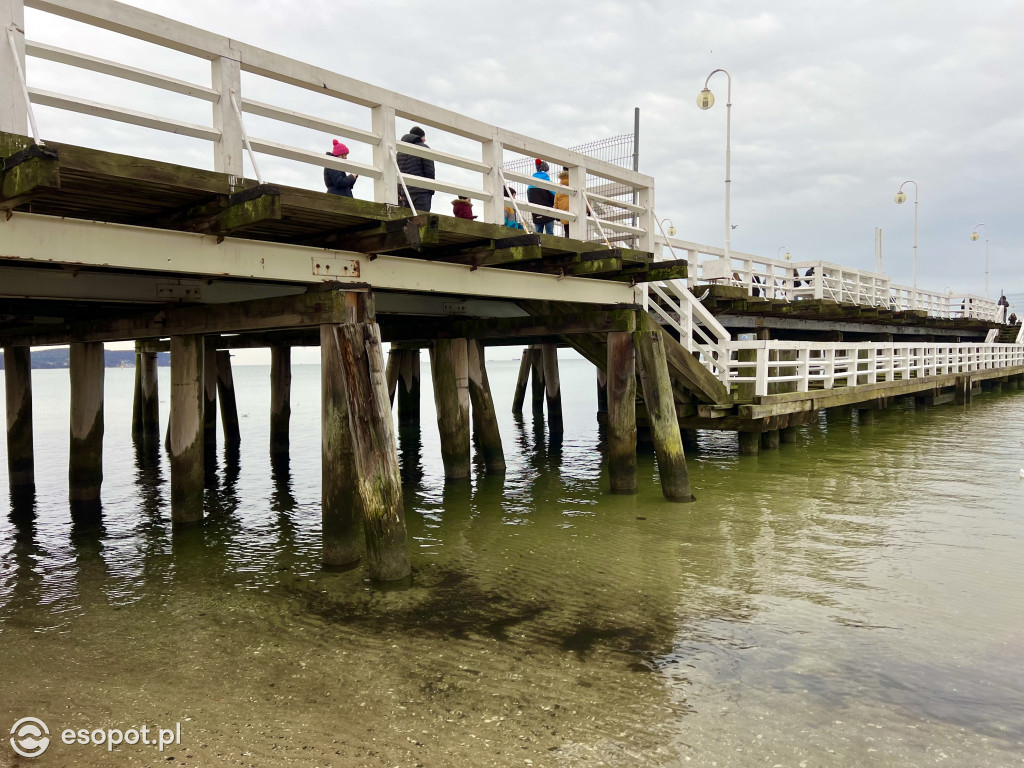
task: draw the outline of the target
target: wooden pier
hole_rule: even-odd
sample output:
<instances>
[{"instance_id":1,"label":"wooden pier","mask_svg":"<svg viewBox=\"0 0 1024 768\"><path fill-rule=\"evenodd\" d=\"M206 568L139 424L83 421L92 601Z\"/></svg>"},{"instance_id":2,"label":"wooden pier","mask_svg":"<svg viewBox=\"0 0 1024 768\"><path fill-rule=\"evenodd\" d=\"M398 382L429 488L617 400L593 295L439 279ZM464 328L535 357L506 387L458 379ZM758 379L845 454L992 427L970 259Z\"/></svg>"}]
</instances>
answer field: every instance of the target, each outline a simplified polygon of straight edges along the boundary
<instances>
[{"instance_id":1,"label":"wooden pier","mask_svg":"<svg viewBox=\"0 0 1024 768\"><path fill-rule=\"evenodd\" d=\"M828 408L856 406L867 419L902 396L927 404L968 403L979 386L1018 389L1024 381L1024 338L981 300L944 301L818 261L811 276L776 263L701 264L709 248L656 237L653 178L112 1L27 0L24 4L210 61L211 84L191 84L129 66L26 41L21 3L0 7L0 22L16 29L14 56L0 56L0 217L0 345L4 346L9 484L13 495L33 486L31 347L71 345L70 515L90 517L102 511L103 343L135 341L136 373L132 437L150 456L160 445L156 352L171 351L170 421L164 444L170 458L171 520L176 527L201 523L206 462L216 449L218 404L225 442L237 448L240 436L229 350L268 347L271 357L270 454L285 461L290 447L291 347L321 347L323 563L348 569L364 558L372 579L402 582L410 573L393 407L400 427L420 424L422 350L428 357L446 480L458 484L472 477L474 444L483 473L503 475L507 456L497 425L496 408L522 411L528 392L552 435L564 433L558 348L572 348L595 366L600 418L607 424L609 493L636 493L638 433L651 436L665 499L693 501L685 455L701 428L736 432L740 453L779 449ZM212 171L51 141L26 130L34 103L210 141L215 156ZM22 86L26 54L209 101L213 125L200 126ZM358 173L373 185L374 201L348 198L244 178L243 147L265 155ZM365 107L373 130L358 129L241 96L242 71ZM369 166L246 134L245 113L368 144L374 163ZM403 183L482 201L483 220L469 221L398 206L398 186ZM513 403L494 403L484 362L487 345L525 346ZM514 204L527 230L504 227L505 186L525 181L569 195L568 212L524 202ZM402 120L477 142L478 156L462 156L395 141ZM481 185L400 174L394 153L406 151L480 176ZM567 187L503 171L505 154L542 158L569 169ZM589 239L569 239L529 231L530 213L553 213ZM591 176L627 190L611 198L587 186Z\"/></svg>"}]
</instances>

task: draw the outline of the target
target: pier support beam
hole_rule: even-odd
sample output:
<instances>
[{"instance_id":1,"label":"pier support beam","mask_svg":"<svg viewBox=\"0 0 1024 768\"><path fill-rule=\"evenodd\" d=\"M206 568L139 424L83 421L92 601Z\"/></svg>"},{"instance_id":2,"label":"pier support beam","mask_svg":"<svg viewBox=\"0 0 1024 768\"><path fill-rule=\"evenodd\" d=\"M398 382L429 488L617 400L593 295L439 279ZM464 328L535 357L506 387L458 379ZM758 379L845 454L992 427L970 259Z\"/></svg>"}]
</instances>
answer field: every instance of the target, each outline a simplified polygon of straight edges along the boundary
<instances>
[{"instance_id":1,"label":"pier support beam","mask_svg":"<svg viewBox=\"0 0 1024 768\"><path fill-rule=\"evenodd\" d=\"M217 343L218 339L214 336L207 336L203 338L204 346L203 386L204 396L204 461L209 462L215 462L216 458L217 430L217 370L216 365Z\"/></svg>"},{"instance_id":2,"label":"pier support beam","mask_svg":"<svg viewBox=\"0 0 1024 768\"><path fill-rule=\"evenodd\" d=\"M159 445L160 433L159 405L158 366L157 352L141 351L136 353L136 400L133 410L133 435L146 449L155 449Z\"/></svg>"},{"instance_id":3,"label":"pier support beam","mask_svg":"<svg viewBox=\"0 0 1024 768\"><path fill-rule=\"evenodd\" d=\"M467 341L468 386L472 410L473 433L488 474L505 474L506 466L497 419L486 370L483 344L478 340L472 339Z\"/></svg>"},{"instance_id":4,"label":"pier support beam","mask_svg":"<svg viewBox=\"0 0 1024 768\"><path fill-rule=\"evenodd\" d=\"M797 442L799 433L798 427L785 427L779 431L780 442L784 444L794 444Z\"/></svg>"},{"instance_id":5,"label":"pier support beam","mask_svg":"<svg viewBox=\"0 0 1024 768\"><path fill-rule=\"evenodd\" d=\"M761 433L760 440L760 448L766 450L778 450L780 443L780 430L767 430Z\"/></svg>"},{"instance_id":6,"label":"pier support beam","mask_svg":"<svg viewBox=\"0 0 1024 768\"><path fill-rule=\"evenodd\" d=\"M80 342L70 344L70 394L71 398L69 488L72 517L98 513L100 506L102 478L102 452L104 428L103 398L105 365L103 344L98 342Z\"/></svg>"},{"instance_id":7,"label":"pier support beam","mask_svg":"<svg viewBox=\"0 0 1024 768\"><path fill-rule=\"evenodd\" d=\"M875 409L870 409L858 408L857 410L859 422L862 425L875 424Z\"/></svg>"},{"instance_id":8,"label":"pier support beam","mask_svg":"<svg viewBox=\"0 0 1024 768\"><path fill-rule=\"evenodd\" d=\"M430 352L434 393L438 425L441 441L441 452L447 480L467 479L470 475L470 439L467 343L465 339L437 339Z\"/></svg>"},{"instance_id":9,"label":"pier support beam","mask_svg":"<svg viewBox=\"0 0 1024 768\"><path fill-rule=\"evenodd\" d=\"M532 411L535 418L543 415L545 395L543 358L541 350L539 346L534 346L529 350L531 353L531 385Z\"/></svg>"},{"instance_id":10,"label":"pier support beam","mask_svg":"<svg viewBox=\"0 0 1024 768\"><path fill-rule=\"evenodd\" d=\"M31 352L29 347L4 347L8 471L10 489L13 496L34 490L34 460L31 370Z\"/></svg>"},{"instance_id":11,"label":"pier support beam","mask_svg":"<svg viewBox=\"0 0 1024 768\"><path fill-rule=\"evenodd\" d=\"M640 365L641 381L656 454L664 497L670 501L688 502L693 500L675 405L665 349L660 331L637 331L633 335Z\"/></svg>"},{"instance_id":12,"label":"pier support beam","mask_svg":"<svg viewBox=\"0 0 1024 768\"><path fill-rule=\"evenodd\" d=\"M183 525L201 522L203 515L204 470L204 372L205 344L202 336L192 334L171 337L170 345L171 363L171 387L169 437L169 445L171 476L171 517L173 525Z\"/></svg>"},{"instance_id":13,"label":"pier support beam","mask_svg":"<svg viewBox=\"0 0 1024 768\"><path fill-rule=\"evenodd\" d=\"M371 577L378 581L395 581L409 578L411 569L407 548L402 489L397 450L378 326L370 321L335 326L338 353L341 358L345 392L354 451L358 496L362 514L368 564Z\"/></svg>"},{"instance_id":14,"label":"pier support beam","mask_svg":"<svg viewBox=\"0 0 1024 768\"><path fill-rule=\"evenodd\" d=\"M215 352L216 377L217 389L225 446L234 447L240 445L240 432L235 391L232 371L230 350L220 350ZM207 363L211 362L208 357Z\"/></svg>"},{"instance_id":15,"label":"pier support beam","mask_svg":"<svg viewBox=\"0 0 1024 768\"><path fill-rule=\"evenodd\" d=\"M542 362L544 374L544 384L547 406L548 426L550 434L563 434L563 424L557 349L557 344L542 344L541 348Z\"/></svg>"},{"instance_id":16,"label":"pier support beam","mask_svg":"<svg viewBox=\"0 0 1024 768\"><path fill-rule=\"evenodd\" d=\"M956 376L954 389L955 393L955 401L956 405L965 405L970 404L972 397L972 384L970 376Z\"/></svg>"},{"instance_id":17,"label":"pier support beam","mask_svg":"<svg viewBox=\"0 0 1024 768\"><path fill-rule=\"evenodd\" d=\"M608 333L607 344L607 388L608 464L611 493L632 494L637 492L637 452L635 352L632 333L624 332Z\"/></svg>"},{"instance_id":18,"label":"pier support beam","mask_svg":"<svg viewBox=\"0 0 1024 768\"><path fill-rule=\"evenodd\" d=\"M698 429L681 429L681 435L684 447L687 450L694 451L698 450Z\"/></svg>"},{"instance_id":19,"label":"pier support beam","mask_svg":"<svg viewBox=\"0 0 1024 768\"><path fill-rule=\"evenodd\" d=\"M522 415L526 391L529 381L533 355L532 348L528 347L523 350L521 360L514 396L512 408L512 414Z\"/></svg>"},{"instance_id":20,"label":"pier support beam","mask_svg":"<svg viewBox=\"0 0 1024 768\"><path fill-rule=\"evenodd\" d=\"M291 348L287 346L273 346L271 350L271 406L270 429L270 451L272 455L288 455L290 446L290 432Z\"/></svg>"},{"instance_id":21,"label":"pier support beam","mask_svg":"<svg viewBox=\"0 0 1024 768\"><path fill-rule=\"evenodd\" d=\"M744 456L758 456L760 448L760 433L754 432L738 432L739 455Z\"/></svg>"},{"instance_id":22,"label":"pier support beam","mask_svg":"<svg viewBox=\"0 0 1024 768\"><path fill-rule=\"evenodd\" d=\"M398 349L397 372L397 379L398 423L400 427L419 426L420 422L421 387L420 382L421 364L419 347L409 349Z\"/></svg>"},{"instance_id":23,"label":"pier support beam","mask_svg":"<svg viewBox=\"0 0 1024 768\"><path fill-rule=\"evenodd\" d=\"M322 450L322 561L327 567L348 568L359 562L362 550L359 527L362 514L356 480L354 448L350 427L344 380L334 325L323 325L320 329L321 338Z\"/></svg>"},{"instance_id":24,"label":"pier support beam","mask_svg":"<svg viewBox=\"0 0 1024 768\"><path fill-rule=\"evenodd\" d=\"M597 398L597 412L599 416L608 413L608 395L607 386L608 377L605 371L596 368Z\"/></svg>"}]
</instances>

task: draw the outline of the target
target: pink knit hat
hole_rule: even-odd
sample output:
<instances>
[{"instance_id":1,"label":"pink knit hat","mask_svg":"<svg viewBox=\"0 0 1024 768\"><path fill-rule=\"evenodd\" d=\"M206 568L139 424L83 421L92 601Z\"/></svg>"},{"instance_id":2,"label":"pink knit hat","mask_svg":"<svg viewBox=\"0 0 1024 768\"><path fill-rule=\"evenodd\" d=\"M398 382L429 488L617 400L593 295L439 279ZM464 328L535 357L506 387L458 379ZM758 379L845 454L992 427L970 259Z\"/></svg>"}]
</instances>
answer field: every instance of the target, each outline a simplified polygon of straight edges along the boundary
<instances>
[{"instance_id":1,"label":"pink knit hat","mask_svg":"<svg viewBox=\"0 0 1024 768\"><path fill-rule=\"evenodd\" d=\"M336 139L333 139L333 150L327 153L328 155L332 155L336 157L344 154L348 154L349 150L347 146L343 144Z\"/></svg>"}]
</instances>

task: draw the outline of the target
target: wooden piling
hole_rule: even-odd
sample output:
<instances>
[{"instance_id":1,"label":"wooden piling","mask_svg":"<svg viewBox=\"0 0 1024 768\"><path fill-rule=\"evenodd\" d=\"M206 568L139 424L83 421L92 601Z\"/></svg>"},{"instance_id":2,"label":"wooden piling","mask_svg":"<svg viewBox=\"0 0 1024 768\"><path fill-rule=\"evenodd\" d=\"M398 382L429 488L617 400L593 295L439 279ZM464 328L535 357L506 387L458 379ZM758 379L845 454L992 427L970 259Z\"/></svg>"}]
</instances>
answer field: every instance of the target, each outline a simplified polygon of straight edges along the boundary
<instances>
[{"instance_id":1,"label":"wooden piling","mask_svg":"<svg viewBox=\"0 0 1024 768\"><path fill-rule=\"evenodd\" d=\"M608 404L607 381L608 377L605 371L598 368L596 371L597 397L597 412L599 416L608 413Z\"/></svg>"},{"instance_id":2,"label":"wooden piling","mask_svg":"<svg viewBox=\"0 0 1024 768\"><path fill-rule=\"evenodd\" d=\"M420 383L421 363L419 347L418 348L400 349L397 372L398 423L400 427L419 426L420 420L420 412L421 390Z\"/></svg>"},{"instance_id":3,"label":"wooden piling","mask_svg":"<svg viewBox=\"0 0 1024 768\"><path fill-rule=\"evenodd\" d=\"M875 423L875 409L858 408L857 410L859 423L862 425L869 425Z\"/></svg>"},{"instance_id":4,"label":"wooden piling","mask_svg":"<svg viewBox=\"0 0 1024 768\"><path fill-rule=\"evenodd\" d=\"M171 477L171 519L173 525L185 525L200 522L203 516L204 462L204 370L205 344L201 335L190 334L170 337L171 367L171 387L169 437L169 446Z\"/></svg>"},{"instance_id":5,"label":"wooden piling","mask_svg":"<svg viewBox=\"0 0 1024 768\"><path fill-rule=\"evenodd\" d=\"M361 559L360 520L362 516L356 478L354 446L349 425L348 405L334 325L321 325L320 330L321 341L322 449L322 560L325 566L343 568L354 566Z\"/></svg>"},{"instance_id":6,"label":"wooden piling","mask_svg":"<svg viewBox=\"0 0 1024 768\"><path fill-rule=\"evenodd\" d=\"M473 430L477 445L484 462L485 470L488 474L504 474L506 467L497 419L486 370L483 345L478 339L467 340L468 387L471 402Z\"/></svg>"},{"instance_id":7,"label":"wooden piling","mask_svg":"<svg viewBox=\"0 0 1024 768\"><path fill-rule=\"evenodd\" d=\"M636 331L633 336L640 366L642 388L655 448L664 497L670 501L688 502L693 500L675 405L665 350L660 330Z\"/></svg>"},{"instance_id":8,"label":"wooden piling","mask_svg":"<svg viewBox=\"0 0 1024 768\"><path fill-rule=\"evenodd\" d=\"M780 437L780 442L784 444L795 444L798 440L799 431L798 427L786 427L781 429L779 433Z\"/></svg>"},{"instance_id":9,"label":"wooden piling","mask_svg":"<svg viewBox=\"0 0 1024 768\"><path fill-rule=\"evenodd\" d=\"M204 403L204 459L209 462L215 460L216 456L217 430L217 370L216 365L217 343L218 339L214 336L205 336L204 341L204 356L203 379Z\"/></svg>"},{"instance_id":10,"label":"wooden piling","mask_svg":"<svg viewBox=\"0 0 1024 768\"><path fill-rule=\"evenodd\" d=\"M607 400L608 464L611 493L632 494L637 492L637 452L635 352L632 335L628 332L612 332L607 335Z\"/></svg>"},{"instance_id":11,"label":"wooden piling","mask_svg":"<svg viewBox=\"0 0 1024 768\"><path fill-rule=\"evenodd\" d=\"M141 369L141 423L143 444L149 449L156 449L159 444L160 434L158 368L158 352L143 351L137 357L137 364Z\"/></svg>"},{"instance_id":12,"label":"wooden piling","mask_svg":"<svg viewBox=\"0 0 1024 768\"><path fill-rule=\"evenodd\" d=\"M739 455L744 456L758 456L760 448L760 433L754 432L738 432L738 437Z\"/></svg>"},{"instance_id":13,"label":"wooden piling","mask_svg":"<svg viewBox=\"0 0 1024 768\"><path fill-rule=\"evenodd\" d=\"M438 424L441 440L441 451L446 479L453 480L470 478L470 437L467 347L466 339L437 339L432 347L430 353L434 393Z\"/></svg>"},{"instance_id":14,"label":"wooden piling","mask_svg":"<svg viewBox=\"0 0 1024 768\"><path fill-rule=\"evenodd\" d=\"M532 348L528 347L522 351L521 362L517 380L512 408L512 414L522 414L526 391L529 380L533 357Z\"/></svg>"},{"instance_id":15,"label":"wooden piling","mask_svg":"<svg viewBox=\"0 0 1024 768\"><path fill-rule=\"evenodd\" d=\"M354 453L358 493L362 513L368 564L371 578L380 581L394 581L408 578L411 570L407 549L402 490L395 436L388 395L378 326L374 323L353 323L334 327L342 368Z\"/></svg>"},{"instance_id":16,"label":"wooden piling","mask_svg":"<svg viewBox=\"0 0 1024 768\"><path fill-rule=\"evenodd\" d=\"M4 347L7 440L7 453L10 488L12 495L18 495L34 489L34 460L31 370L31 352L29 347Z\"/></svg>"},{"instance_id":17,"label":"wooden piling","mask_svg":"<svg viewBox=\"0 0 1024 768\"><path fill-rule=\"evenodd\" d=\"M780 440L780 434L779 430L767 430L762 432L760 438L760 448L766 450L776 450L779 448Z\"/></svg>"},{"instance_id":18,"label":"wooden piling","mask_svg":"<svg viewBox=\"0 0 1024 768\"><path fill-rule=\"evenodd\" d=\"M696 451L698 448L698 430L694 429L681 429L681 435L684 447L687 451Z\"/></svg>"},{"instance_id":19,"label":"wooden piling","mask_svg":"<svg viewBox=\"0 0 1024 768\"><path fill-rule=\"evenodd\" d=\"M135 357L133 403L131 435L134 443L139 444L143 439L142 396L142 352L136 349Z\"/></svg>"},{"instance_id":20,"label":"wooden piling","mask_svg":"<svg viewBox=\"0 0 1024 768\"><path fill-rule=\"evenodd\" d=\"M69 356L71 409L70 430L69 493L73 516L83 513L89 515L99 509L103 474L102 465L102 452L104 428L103 398L105 365L103 344L99 342L77 342L71 344Z\"/></svg>"},{"instance_id":21,"label":"wooden piling","mask_svg":"<svg viewBox=\"0 0 1024 768\"><path fill-rule=\"evenodd\" d=\"M563 424L557 349L557 344L543 344L541 347L542 365L544 373L544 385L546 398L549 434L563 434Z\"/></svg>"},{"instance_id":22,"label":"wooden piling","mask_svg":"<svg viewBox=\"0 0 1024 768\"><path fill-rule=\"evenodd\" d=\"M543 356L539 346L530 347L531 359L531 388L532 410L534 417L543 416L544 402L545 398L544 375Z\"/></svg>"},{"instance_id":23,"label":"wooden piling","mask_svg":"<svg viewBox=\"0 0 1024 768\"><path fill-rule=\"evenodd\" d=\"M238 446L240 442L240 431L235 390L233 382L233 376L230 350L217 350L213 361L216 367L216 381L225 446Z\"/></svg>"},{"instance_id":24,"label":"wooden piling","mask_svg":"<svg viewBox=\"0 0 1024 768\"><path fill-rule=\"evenodd\" d=\"M970 404L972 397L972 384L970 376L965 375L955 377L955 401L956 405L966 405Z\"/></svg>"},{"instance_id":25,"label":"wooden piling","mask_svg":"<svg viewBox=\"0 0 1024 768\"><path fill-rule=\"evenodd\" d=\"M270 453L279 455L288 454L290 445L290 430L291 348L287 346L272 346L271 351L271 405L270 428Z\"/></svg>"}]
</instances>

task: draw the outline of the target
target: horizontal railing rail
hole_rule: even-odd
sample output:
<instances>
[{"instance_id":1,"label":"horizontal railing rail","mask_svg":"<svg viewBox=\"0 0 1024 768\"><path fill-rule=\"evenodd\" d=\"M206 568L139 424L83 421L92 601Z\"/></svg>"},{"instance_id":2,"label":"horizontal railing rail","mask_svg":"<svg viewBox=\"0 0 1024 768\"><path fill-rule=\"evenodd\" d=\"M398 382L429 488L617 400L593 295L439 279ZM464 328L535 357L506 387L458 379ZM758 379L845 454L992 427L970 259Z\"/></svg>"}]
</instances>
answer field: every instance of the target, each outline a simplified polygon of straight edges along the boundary
<instances>
[{"instance_id":1,"label":"horizontal railing rail","mask_svg":"<svg viewBox=\"0 0 1024 768\"><path fill-rule=\"evenodd\" d=\"M211 62L210 83L190 82L119 61L24 38L24 32L18 28L17 54L131 82L212 104L212 122L208 125L110 103L30 85L27 94L32 105L79 113L213 143L214 169L241 178L244 174L243 132L255 153L313 166L337 169L373 180L373 201L398 204L399 177L391 153L399 152L434 161L436 170L434 180L403 173L405 185L468 197L483 202L481 220L497 223L505 222L505 199L501 170L506 154L539 158L553 166L569 168L569 185L527 179L529 183L569 195L569 211L517 202L520 209L574 222L599 220L598 211L588 211L581 195L589 175L632 190L636 203L601 197L600 203L617 213L599 219L605 229L629 234L641 249L652 250L653 179L644 174L527 136L291 58L274 53L113 0L23 0L25 6ZM262 97L261 83L242 79L254 76L337 100L346 106L366 109L370 131L290 107ZM326 156L319 148L325 141L313 135L306 146L261 135L266 125L287 125L342 138L373 158L371 163ZM399 141L398 120L423 126L444 143L444 149ZM0 130L26 134L23 116L13 110ZM0 77L14 72L9 50L0 57ZM245 115L261 120L259 131L240 124ZM22 0L12 0L13 19L23 15ZM55 132L44 123L43 132ZM31 83L31 67L25 73Z\"/></svg>"}]
</instances>

